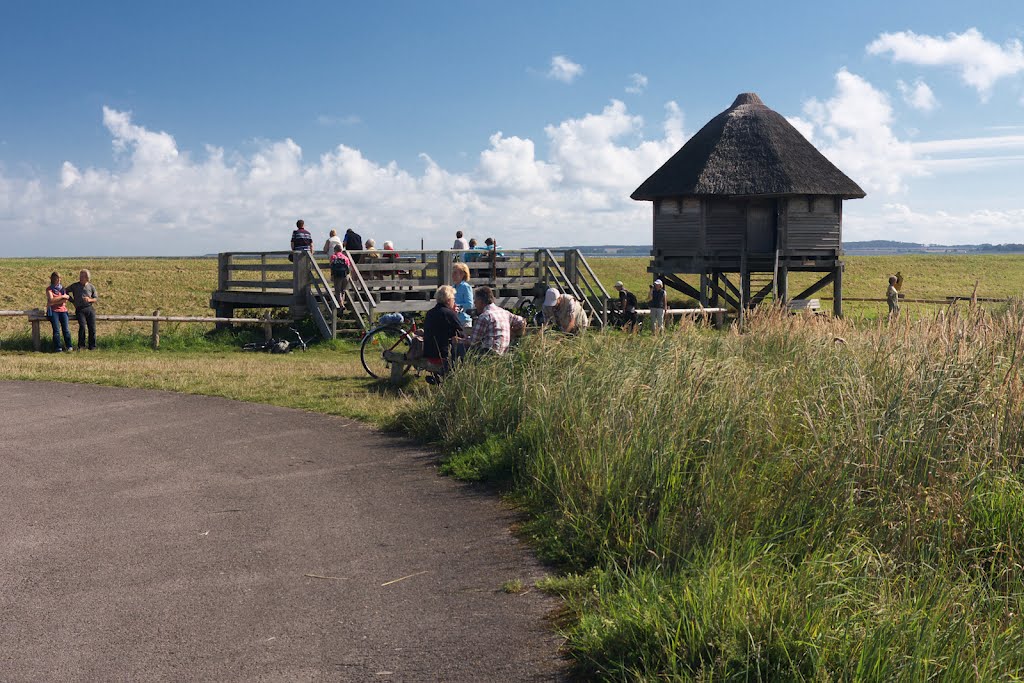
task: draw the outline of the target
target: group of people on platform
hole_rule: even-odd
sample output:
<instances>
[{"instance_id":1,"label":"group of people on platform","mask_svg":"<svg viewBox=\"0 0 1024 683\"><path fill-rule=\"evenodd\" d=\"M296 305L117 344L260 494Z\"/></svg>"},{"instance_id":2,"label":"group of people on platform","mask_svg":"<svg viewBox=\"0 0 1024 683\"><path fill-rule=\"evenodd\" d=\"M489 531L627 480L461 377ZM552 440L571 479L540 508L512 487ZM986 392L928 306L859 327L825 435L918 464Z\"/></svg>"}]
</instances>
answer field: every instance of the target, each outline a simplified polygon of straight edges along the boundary
<instances>
[{"instance_id":1,"label":"group of people on platform","mask_svg":"<svg viewBox=\"0 0 1024 683\"><path fill-rule=\"evenodd\" d=\"M82 269L77 282L65 287L58 272L51 273L49 286L45 289L46 299L46 315L51 324L53 339L53 350L57 352L74 351L69 326L68 302L73 303L78 324L78 348L92 350L96 349L96 322L94 306L98 299L98 293L91 281L90 270Z\"/></svg>"}]
</instances>

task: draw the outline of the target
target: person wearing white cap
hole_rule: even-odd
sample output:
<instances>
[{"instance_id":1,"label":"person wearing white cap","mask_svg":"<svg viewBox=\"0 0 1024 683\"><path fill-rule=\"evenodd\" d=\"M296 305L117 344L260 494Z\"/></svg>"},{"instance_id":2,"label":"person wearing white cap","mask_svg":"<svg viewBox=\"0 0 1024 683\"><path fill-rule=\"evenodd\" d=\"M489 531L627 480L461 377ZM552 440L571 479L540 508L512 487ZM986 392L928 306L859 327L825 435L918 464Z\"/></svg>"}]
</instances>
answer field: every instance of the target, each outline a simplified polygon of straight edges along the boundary
<instances>
[{"instance_id":1,"label":"person wearing white cap","mask_svg":"<svg viewBox=\"0 0 1024 683\"><path fill-rule=\"evenodd\" d=\"M542 306L542 310L543 320L545 325L553 324L555 320L555 314L554 309L560 295L560 293L556 288L552 287L546 290Z\"/></svg>"},{"instance_id":2,"label":"person wearing white cap","mask_svg":"<svg viewBox=\"0 0 1024 683\"><path fill-rule=\"evenodd\" d=\"M622 313L623 329L629 328L630 331L635 331L638 320L637 308L638 304L636 296L625 287L622 281L617 281L614 286L619 294L619 309Z\"/></svg>"},{"instance_id":3,"label":"person wearing white cap","mask_svg":"<svg viewBox=\"0 0 1024 683\"><path fill-rule=\"evenodd\" d=\"M569 294L561 294L557 299L553 311L553 318L561 332L568 334L581 334L589 325L589 318L581 303Z\"/></svg>"},{"instance_id":4,"label":"person wearing white cap","mask_svg":"<svg viewBox=\"0 0 1024 683\"><path fill-rule=\"evenodd\" d=\"M656 279L653 284L651 294L650 310L653 334L657 334L664 331L665 325L664 321L667 304L667 298L662 279Z\"/></svg>"}]
</instances>

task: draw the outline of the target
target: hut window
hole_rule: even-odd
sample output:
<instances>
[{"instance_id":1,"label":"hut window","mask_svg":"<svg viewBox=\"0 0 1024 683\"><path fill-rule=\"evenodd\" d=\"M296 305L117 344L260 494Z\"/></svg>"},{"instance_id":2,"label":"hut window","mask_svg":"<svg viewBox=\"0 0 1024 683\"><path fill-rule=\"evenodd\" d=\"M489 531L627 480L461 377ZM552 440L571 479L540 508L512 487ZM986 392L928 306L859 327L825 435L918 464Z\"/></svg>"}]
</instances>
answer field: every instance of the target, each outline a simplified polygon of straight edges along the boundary
<instances>
[{"instance_id":1,"label":"hut window","mask_svg":"<svg viewBox=\"0 0 1024 683\"><path fill-rule=\"evenodd\" d=\"M813 206L812 211L815 213L836 213L835 206L835 198L828 196L817 196L813 198Z\"/></svg>"},{"instance_id":2,"label":"hut window","mask_svg":"<svg viewBox=\"0 0 1024 683\"><path fill-rule=\"evenodd\" d=\"M808 199L804 197L794 197L789 200L789 204L788 208L791 213L807 213L809 210Z\"/></svg>"},{"instance_id":3,"label":"hut window","mask_svg":"<svg viewBox=\"0 0 1024 683\"><path fill-rule=\"evenodd\" d=\"M660 202L660 215L678 215L680 212L680 202L676 199L662 199Z\"/></svg>"},{"instance_id":4,"label":"hut window","mask_svg":"<svg viewBox=\"0 0 1024 683\"><path fill-rule=\"evenodd\" d=\"M695 198L682 199L682 213L699 213L700 209L700 200Z\"/></svg>"}]
</instances>

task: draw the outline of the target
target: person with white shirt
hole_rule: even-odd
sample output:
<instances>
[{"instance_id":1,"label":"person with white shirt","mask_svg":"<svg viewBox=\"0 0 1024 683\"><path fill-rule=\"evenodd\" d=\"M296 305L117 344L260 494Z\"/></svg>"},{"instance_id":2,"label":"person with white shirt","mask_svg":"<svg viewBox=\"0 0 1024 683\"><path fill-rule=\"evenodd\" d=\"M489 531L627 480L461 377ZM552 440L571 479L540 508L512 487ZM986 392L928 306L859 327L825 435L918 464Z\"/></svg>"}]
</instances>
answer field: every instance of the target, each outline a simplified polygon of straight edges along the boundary
<instances>
[{"instance_id":1,"label":"person with white shirt","mask_svg":"<svg viewBox=\"0 0 1024 683\"><path fill-rule=\"evenodd\" d=\"M343 245L342 244L341 238L338 237L336 229L331 229L330 232L329 237L325 243L323 250L325 255L333 256L335 251L334 247Z\"/></svg>"},{"instance_id":2,"label":"person with white shirt","mask_svg":"<svg viewBox=\"0 0 1024 683\"><path fill-rule=\"evenodd\" d=\"M469 250L469 244L463 235L463 231L459 230L456 233L456 238L453 245L452 250Z\"/></svg>"}]
</instances>

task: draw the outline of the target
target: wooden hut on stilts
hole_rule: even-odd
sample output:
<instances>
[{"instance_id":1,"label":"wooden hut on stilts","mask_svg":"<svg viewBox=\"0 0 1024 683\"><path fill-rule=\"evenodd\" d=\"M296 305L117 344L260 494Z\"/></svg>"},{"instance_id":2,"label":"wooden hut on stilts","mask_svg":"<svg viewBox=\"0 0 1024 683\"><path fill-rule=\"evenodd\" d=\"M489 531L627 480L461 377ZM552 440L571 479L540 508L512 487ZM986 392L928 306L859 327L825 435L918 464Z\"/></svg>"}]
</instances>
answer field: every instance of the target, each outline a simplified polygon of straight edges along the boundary
<instances>
[{"instance_id":1,"label":"wooden hut on stilts","mask_svg":"<svg viewBox=\"0 0 1024 683\"><path fill-rule=\"evenodd\" d=\"M745 311L770 297L777 301L803 300L830 284L834 287L834 315L842 316L842 199L864 198L865 192L826 158L782 116L765 105L755 93L740 94L730 108L713 118L631 195L632 199L653 202L653 252L649 271L661 277L666 284L706 305L720 305L720 300L736 310L741 319ZM788 273L796 271L822 273L814 284L791 297ZM682 274L700 275L698 288L683 279Z\"/></svg>"}]
</instances>

